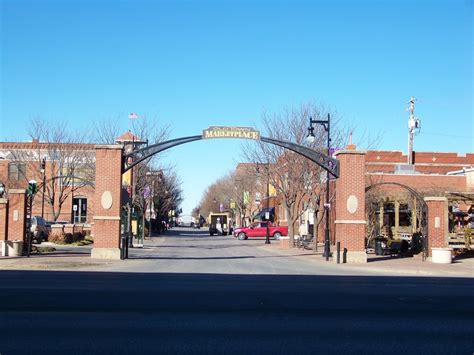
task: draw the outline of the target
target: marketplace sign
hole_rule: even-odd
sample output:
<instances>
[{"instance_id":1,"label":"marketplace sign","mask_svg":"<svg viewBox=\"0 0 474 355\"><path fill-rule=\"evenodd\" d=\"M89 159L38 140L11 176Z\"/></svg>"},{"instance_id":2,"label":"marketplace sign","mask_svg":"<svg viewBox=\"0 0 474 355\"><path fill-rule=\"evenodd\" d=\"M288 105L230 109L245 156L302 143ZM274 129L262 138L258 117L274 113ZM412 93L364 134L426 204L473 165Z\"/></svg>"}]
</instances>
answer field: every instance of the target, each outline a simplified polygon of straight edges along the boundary
<instances>
[{"instance_id":1,"label":"marketplace sign","mask_svg":"<svg viewBox=\"0 0 474 355\"><path fill-rule=\"evenodd\" d=\"M242 138L247 139L260 140L260 132L251 127L238 127L216 126L211 126L203 131L202 139L219 138Z\"/></svg>"}]
</instances>

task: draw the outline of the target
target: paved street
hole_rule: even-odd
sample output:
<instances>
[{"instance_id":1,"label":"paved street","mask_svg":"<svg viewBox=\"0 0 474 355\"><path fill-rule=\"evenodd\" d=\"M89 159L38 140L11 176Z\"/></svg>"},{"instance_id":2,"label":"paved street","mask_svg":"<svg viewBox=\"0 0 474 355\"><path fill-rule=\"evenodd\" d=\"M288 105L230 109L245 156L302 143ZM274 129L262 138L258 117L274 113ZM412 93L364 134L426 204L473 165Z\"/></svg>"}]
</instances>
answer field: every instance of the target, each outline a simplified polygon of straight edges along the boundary
<instances>
[{"instance_id":1,"label":"paved street","mask_svg":"<svg viewBox=\"0 0 474 355\"><path fill-rule=\"evenodd\" d=\"M123 354L134 353L277 353L281 354L346 353L369 353L472 354L474 347L473 301L474 293L472 278L454 277L416 277L378 276L370 269L346 268L322 261L320 257L296 250L286 251L279 248L278 243L264 245L262 240L239 241L229 237L208 237L204 231L176 228L165 237L152 238L143 249L133 248L130 260L109 262L92 261L88 264L69 260L71 270L77 272L0 270L0 354L103 353ZM87 258L88 247L64 248L55 258L64 259ZM32 256L27 262L46 259Z\"/></svg>"},{"instance_id":2,"label":"paved street","mask_svg":"<svg viewBox=\"0 0 474 355\"><path fill-rule=\"evenodd\" d=\"M216 273L223 274L300 274L307 275L354 274L351 270L338 269L331 263L322 262L315 265L314 260L323 261L322 255L313 255L312 251L304 250L282 250L277 241L265 246L263 238L248 240L238 240L230 236L209 236L207 228L199 229L177 227L168 231L165 236L146 241L144 248L136 248L130 249L130 259L118 265L110 265L110 269L117 271L136 272ZM371 274L370 271L361 273Z\"/></svg>"},{"instance_id":3,"label":"paved street","mask_svg":"<svg viewBox=\"0 0 474 355\"><path fill-rule=\"evenodd\" d=\"M229 236L209 236L206 229L174 228L161 235L147 239L143 248L130 248L130 260L103 260L90 258L91 246L78 247L54 245L56 252L34 255L29 258L0 258L0 270L49 270L80 271L185 273L258 274L339 275L372 275L395 276L410 275L414 276L463 277L474 277L474 257L456 260L453 264L434 264L428 261L424 263L420 256L412 258L397 258L369 256L369 262L363 265L327 263L321 255L322 246L316 255L311 251L299 249L282 249L277 241L265 246L263 239L241 241Z\"/></svg>"}]
</instances>

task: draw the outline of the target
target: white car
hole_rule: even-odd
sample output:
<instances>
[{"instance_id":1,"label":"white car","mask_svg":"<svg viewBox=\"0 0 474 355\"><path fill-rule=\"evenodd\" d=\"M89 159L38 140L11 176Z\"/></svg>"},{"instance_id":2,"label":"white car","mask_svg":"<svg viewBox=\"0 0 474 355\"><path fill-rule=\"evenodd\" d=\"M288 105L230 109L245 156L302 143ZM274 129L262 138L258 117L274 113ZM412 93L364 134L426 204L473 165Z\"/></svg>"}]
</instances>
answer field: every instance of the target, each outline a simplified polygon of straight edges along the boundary
<instances>
[{"instance_id":1,"label":"white car","mask_svg":"<svg viewBox=\"0 0 474 355\"><path fill-rule=\"evenodd\" d=\"M29 226L29 230L31 234L30 234L33 240L36 240L39 244L43 241L47 241L51 228L49 223L44 220L41 216L33 216L30 222L30 218L27 219L27 226Z\"/></svg>"}]
</instances>

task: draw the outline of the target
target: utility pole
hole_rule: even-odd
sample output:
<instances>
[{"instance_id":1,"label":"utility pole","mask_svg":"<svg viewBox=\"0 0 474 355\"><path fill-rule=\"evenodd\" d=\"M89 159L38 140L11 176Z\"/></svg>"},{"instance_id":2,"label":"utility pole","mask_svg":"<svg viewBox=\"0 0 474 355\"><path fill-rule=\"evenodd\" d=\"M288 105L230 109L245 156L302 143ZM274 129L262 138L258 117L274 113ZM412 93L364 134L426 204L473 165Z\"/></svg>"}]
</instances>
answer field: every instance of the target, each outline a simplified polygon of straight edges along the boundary
<instances>
[{"instance_id":1,"label":"utility pole","mask_svg":"<svg viewBox=\"0 0 474 355\"><path fill-rule=\"evenodd\" d=\"M415 104L416 99L414 97L410 97L412 98L408 101L408 106L407 110L410 114L408 122L408 145L407 162L409 165L413 165L413 143L415 132L416 129L420 129L421 125L420 120L416 118L414 114Z\"/></svg>"}]
</instances>

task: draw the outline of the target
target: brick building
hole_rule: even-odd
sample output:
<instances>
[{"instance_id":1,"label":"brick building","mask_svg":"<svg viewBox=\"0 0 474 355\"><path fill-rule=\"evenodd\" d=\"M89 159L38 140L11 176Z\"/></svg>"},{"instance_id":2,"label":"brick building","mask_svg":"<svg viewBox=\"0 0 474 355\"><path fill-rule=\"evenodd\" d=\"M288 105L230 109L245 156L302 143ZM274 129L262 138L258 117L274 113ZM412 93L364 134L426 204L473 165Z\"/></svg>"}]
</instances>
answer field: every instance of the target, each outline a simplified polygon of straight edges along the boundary
<instances>
[{"instance_id":1,"label":"brick building","mask_svg":"<svg viewBox=\"0 0 474 355\"><path fill-rule=\"evenodd\" d=\"M377 196L378 209L376 213L377 234L389 235L394 238L399 238L407 234L412 234L420 229L419 221L413 222L417 220L416 199L421 200L427 196L446 198L448 210L450 219L453 205L465 212L469 209L474 200L474 154L459 155L455 153L431 152L417 152L413 154L414 165L407 165L407 156L398 151L368 151L364 154L365 179L363 190L370 190L372 186L376 186ZM349 194L349 191L337 191L337 180L331 182L330 239L334 243L336 239L335 230L335 220L341 220L341 214L346 213L346 206L336 206L337 194ZM308 207L310 200L301 210L301 217L296 226L295 233L302 231L312 232L314 225L313 211ZM277 196L273 201L279 222L286 225L285 211ZM319 219L318 231L318 240L322 243L324 236L324 219ZM301 224L310 225L309 228L299 228ZM355 174L355 171L345 171L345 174ZM445 233L452 232L451 227ZM367 202L372 197L366 196ZM335 215L339 210L339 216ZM322 200L321 205L326 202Z\"/></svg>"},{"instance_id":2,"label":"brick building","mask_svg":"<svg viewBox=\"0 0 474 355\"><path fill-rule=\"evenodd\" d=\"M38 189L33 202L33 215L41 215L44 206L43 216L47 220L55 220L69 222L84 223L92 221L94 210L93 196L94 192L94 171L95 153L93 144L59 143L46 143L33 140L29 142L0 142L0 182L4 183L8 192L17 189L26 189L30 180L36 180ZM43 197L43 180L45 183Z\"/></svg>"}]
</instances>

